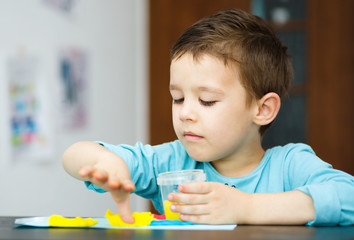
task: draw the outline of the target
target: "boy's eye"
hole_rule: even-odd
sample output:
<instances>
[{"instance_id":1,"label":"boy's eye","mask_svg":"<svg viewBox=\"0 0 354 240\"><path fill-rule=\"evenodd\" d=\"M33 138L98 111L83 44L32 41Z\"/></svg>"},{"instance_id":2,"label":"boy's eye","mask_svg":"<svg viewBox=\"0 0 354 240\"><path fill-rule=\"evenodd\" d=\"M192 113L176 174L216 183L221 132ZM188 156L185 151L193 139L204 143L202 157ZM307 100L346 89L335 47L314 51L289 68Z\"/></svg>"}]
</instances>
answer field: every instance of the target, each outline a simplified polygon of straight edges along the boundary
<instances>
[{"instance_id":1,"label":"boy's eye","mask_svg":"<svg viewBox=\"0 0 354 240\"><path fill-rule=\"evenodd\" d=\"M208 101L200 100L201 104L205 106L211 106L215 104L217 102L215 101Z\"/></svg>"},{"instance_id":2,"label":"boy's eye","mask_svg":"<svg viewBox=\"0 0 354 240\"><path fill-rule=\"evenodd\" d=\"M176 104L183 103L184 99L185 98L180 98L178 99L173 99L173 103Z\"/></svg>"}]
</instances>

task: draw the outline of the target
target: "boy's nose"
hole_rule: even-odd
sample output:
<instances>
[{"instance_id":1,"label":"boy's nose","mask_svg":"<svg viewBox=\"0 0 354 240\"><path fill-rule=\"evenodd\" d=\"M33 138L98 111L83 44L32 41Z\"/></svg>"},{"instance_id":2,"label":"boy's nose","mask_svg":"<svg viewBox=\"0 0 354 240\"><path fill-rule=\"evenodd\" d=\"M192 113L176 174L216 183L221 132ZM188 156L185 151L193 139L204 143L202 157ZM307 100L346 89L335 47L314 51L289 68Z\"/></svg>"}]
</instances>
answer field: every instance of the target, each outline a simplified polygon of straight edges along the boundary
<instances>
[{"instance_id":1,"label":"boy's nose","mask_svg":"<svg viewBox=\"0 0 354 240\"><path fill-rule=\"evenodd\" d=\"M195 121L196 119L196 114L193 107L189 104L184 103L180 111L180 112L179 116L181 121Z\"/></svg>"}]
</instances>

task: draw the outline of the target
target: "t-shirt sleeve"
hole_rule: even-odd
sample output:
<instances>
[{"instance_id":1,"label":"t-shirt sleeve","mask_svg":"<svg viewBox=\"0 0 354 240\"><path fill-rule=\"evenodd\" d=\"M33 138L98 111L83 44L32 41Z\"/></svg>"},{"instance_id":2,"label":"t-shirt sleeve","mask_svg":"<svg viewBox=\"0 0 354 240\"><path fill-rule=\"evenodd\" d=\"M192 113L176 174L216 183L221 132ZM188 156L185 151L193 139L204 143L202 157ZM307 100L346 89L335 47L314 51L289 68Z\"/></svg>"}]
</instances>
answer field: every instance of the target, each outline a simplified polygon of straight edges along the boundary
<instances>
[{"instance_id":1,"label":"t-shirt sleeve","mask_svg":"<svg viewBox=\"0 0 354 240\"><path fill-rule=\"evenodd\" d=\"M339 170L333 169L331 165L323 161L317 157L309 146L302 144L291 150L287 156L291 159L291 163L289 167L289 176L292 187L305 193L312 197L316 213L316 216L314 220L307 223L308 226L333 225L354 225L354 179L351 175Z\"/></svg>"}]
</instances>

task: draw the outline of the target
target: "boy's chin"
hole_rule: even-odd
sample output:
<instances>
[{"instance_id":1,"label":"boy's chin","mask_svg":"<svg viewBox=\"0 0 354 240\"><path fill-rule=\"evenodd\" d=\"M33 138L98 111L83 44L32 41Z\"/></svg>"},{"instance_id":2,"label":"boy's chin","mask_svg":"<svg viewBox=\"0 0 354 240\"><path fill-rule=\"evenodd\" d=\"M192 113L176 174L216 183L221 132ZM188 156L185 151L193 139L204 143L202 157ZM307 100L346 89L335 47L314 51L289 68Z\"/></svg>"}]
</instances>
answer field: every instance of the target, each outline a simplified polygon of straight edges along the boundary
<instances>
[{"instance_id":1,"label":"boy's chin","mask_svg":"<svg viewBox=\"0 0 354 240\"><path fill-rule=\"evenodd\" d=\"M187 150L188 155L193 159L199 162L210 162L214 160L215 159L211 159L210 156L208 156L204 153L195 152L190 150L190 151Z\"/></svg>"}]
</instances>

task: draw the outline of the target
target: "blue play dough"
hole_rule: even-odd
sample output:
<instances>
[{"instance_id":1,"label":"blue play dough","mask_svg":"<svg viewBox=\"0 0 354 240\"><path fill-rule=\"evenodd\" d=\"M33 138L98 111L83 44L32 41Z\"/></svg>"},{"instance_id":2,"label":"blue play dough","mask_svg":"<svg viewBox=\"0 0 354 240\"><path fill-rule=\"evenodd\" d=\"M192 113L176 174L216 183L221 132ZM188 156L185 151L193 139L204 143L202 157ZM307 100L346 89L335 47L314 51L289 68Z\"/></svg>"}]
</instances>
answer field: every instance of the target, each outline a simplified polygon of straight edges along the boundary
<instances>
[{"instance_id":1,"label":"blue play dough","mask_svg":"<svg viewBox=\"0 0 354 240\"><path fill-rule=\"evenodd\" d=\"M195 225L195 223L188 222L184 222L177 220L153 220L150 225L151 226L157 226L174 225Z\"/></svg>"}]
</instances>

